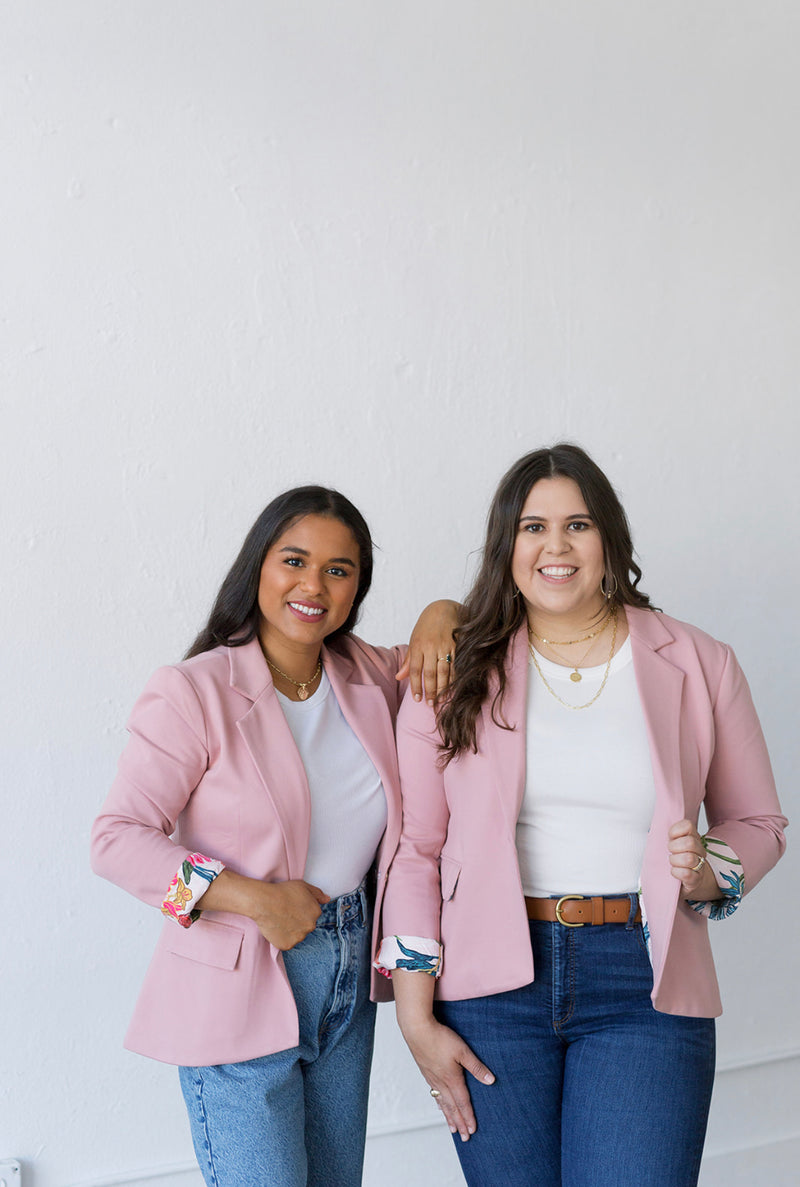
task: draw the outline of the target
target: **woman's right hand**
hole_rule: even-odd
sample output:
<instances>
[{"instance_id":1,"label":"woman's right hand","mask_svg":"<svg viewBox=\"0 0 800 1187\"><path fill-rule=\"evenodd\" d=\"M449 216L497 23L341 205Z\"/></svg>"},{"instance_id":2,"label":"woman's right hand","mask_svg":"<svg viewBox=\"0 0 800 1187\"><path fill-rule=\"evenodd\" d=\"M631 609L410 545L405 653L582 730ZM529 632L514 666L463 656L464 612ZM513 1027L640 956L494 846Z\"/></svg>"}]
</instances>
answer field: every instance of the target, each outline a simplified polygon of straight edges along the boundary
<instances>
[{"instance_id":1,"label":"woman's right hand","mask_svg":"<svg viewBox=\"0 0 800 1187\"><path fill-rule=\"evenodd\" d=\"M330 901L330 897L318 887L300 880L281 882L267 882L245 877L225 868L212 882L200 900L201 908L228 911L246 916L254 920L262 934L275 948L286 951L300 942L315 928L320 912L320 905Z\"/></svg>"},{"instance_id":2,"label":"woman's right hand","mask_svg":"<svg viewBox=\"0 0 800 1187\"><path fill-rule=\"evenodd\" d=\"M432 1015L425 1022L403 1029L404 1037L418 1066L430 1088L440 1093L434 1098L445 1117L452 1133L458 1132L462 1141L467 1141L476 1129L476 1121L465 1076L465 1070L486 1085L494 1083L495 1076L478 1058L462 1038L449 1028L437 1022Z\"/></svg>"}]
</instances>

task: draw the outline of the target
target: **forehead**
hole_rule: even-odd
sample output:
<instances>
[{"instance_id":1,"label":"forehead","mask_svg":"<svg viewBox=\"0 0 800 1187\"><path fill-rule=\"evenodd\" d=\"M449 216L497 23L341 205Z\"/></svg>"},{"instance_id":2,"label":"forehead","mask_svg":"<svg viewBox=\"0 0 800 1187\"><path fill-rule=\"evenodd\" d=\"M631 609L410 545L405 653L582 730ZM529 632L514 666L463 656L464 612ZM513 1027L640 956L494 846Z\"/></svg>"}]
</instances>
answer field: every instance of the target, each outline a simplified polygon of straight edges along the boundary
<instances>
[{"instance_id":1,"label":"forehead","mask_svg":"<svg viewBox=\"0 0 800 1187\"><path fill-rule=\"evenodd\" d=\"M357 542L350 528L339 520L329 516L310 514L298 518L280 534L269 549L268 554L290 547L297 548L314 555L320 555L326 558L336 556L340 558L349 557L354 563L358 563L359 551Z\"/></svg>"},{"instance_id":2,"label":"forehead","mask_svg":"<svg viewBox=\"0 0 800 1187\"><path fill-rule=\"evenodd\" d=\"M585 501L578 485L573 479L562 476L552 478L540 479L531 488L526 496L521 515L547 519L568 517L580 514L589 515Z\"/></svg>"}]
</instances>

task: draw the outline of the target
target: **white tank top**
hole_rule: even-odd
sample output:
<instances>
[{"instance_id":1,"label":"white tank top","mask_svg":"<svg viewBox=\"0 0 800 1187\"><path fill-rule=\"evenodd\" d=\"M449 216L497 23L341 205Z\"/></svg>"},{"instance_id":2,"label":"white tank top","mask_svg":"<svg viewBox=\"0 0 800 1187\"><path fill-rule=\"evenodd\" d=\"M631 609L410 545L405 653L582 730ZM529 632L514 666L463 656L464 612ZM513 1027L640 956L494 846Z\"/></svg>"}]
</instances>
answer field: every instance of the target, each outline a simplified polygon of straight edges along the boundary
<instances>
[{"instance_id":1,"label":"white tank top","mask_svg":"<svg viewBox=\"0 0 800 1187\"><path fill-rule=\"evenodd\" d=\"M387 822L386 798L377 770L341 712L324 668L320 684L315 693L304 702L296 702L275 690L305 768L311 796L311 818L309 848L304 875L305 880L319 887L333 898L357 889L372 864Z\"/></svg>"},{"instance_id":2,"label":"white tank top","mask_svg":"<svg viewBox=\"0 0 800 1187\"><path fill-rule=\"evenodd\" d=\"M526 786L516 831L516 840L524 893L535 898L564 893L607 894L637 891L647 834L655 805L655 790L647 733L633 667L630 637L612 660L606 687L590 707L574 711L563 706L549 693L533 663L529 662L526 749ZM607 665L581 670L581 683L570 681L571 669L551 663L537 652L538 662L549 684L567 704L584 704L598 691Z\"/></svg>"}]
</instances>

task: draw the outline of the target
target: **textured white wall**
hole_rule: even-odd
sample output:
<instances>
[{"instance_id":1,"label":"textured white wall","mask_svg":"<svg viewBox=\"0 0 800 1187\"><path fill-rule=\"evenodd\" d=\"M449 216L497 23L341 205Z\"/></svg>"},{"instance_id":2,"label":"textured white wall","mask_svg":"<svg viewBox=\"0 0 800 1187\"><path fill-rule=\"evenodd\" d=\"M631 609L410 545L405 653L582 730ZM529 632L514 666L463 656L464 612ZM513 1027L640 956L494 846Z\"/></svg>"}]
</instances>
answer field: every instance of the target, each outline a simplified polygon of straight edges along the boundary
<instances>
[{"instance_id":1,"label":"textured white wall","mask_svg":"<svg viewBox=\"0 0 800 1187\"><path fill-rule=\"evenodd\" d=\"M145 908L93 879L86 866L86 831L112 777L129 706L151 670L185 650L253 516L278 489L313 479L342 487L364 510L382 551L362 633L380 643L404 638L420 605L437 594L462 592L490 493L503 469L524 450L566 435L589 447L621 490L634 526L648 590L659 605L733 643L749 673L789 812L796 798L796 504L798 320L797 6L780 0L652 3L435 0L408 3L212 0L19 0L0 4L1 338L3 590L3 799L0 1156L25 1159L26 1187L122 1182L196 1183L174 1072L121 1051L121 1038L159 922ZM714 938L727 1009L720 1026L721 1072L706 1181L788 1183L800 1128L786 1096L798 1063L797 958L780 913L792 882L791 859ZM458 1183L453 1155L386 1009L381 1011L367 1183Z\"/></svg>"}]
</instances>

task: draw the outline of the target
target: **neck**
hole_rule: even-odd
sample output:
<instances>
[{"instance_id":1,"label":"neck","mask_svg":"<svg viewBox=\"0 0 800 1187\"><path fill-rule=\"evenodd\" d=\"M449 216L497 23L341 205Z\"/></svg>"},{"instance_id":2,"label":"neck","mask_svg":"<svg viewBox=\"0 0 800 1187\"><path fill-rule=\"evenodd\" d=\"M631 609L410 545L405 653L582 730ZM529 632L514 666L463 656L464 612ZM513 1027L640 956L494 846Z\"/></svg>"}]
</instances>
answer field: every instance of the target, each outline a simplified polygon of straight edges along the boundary
<instances>
[{"instance_id":1,"label":"neck","mask_svg":"<svg viewBox=\"0 0 800 1187\"><path fill-rule=\"evenodd\" d=\"M603 622L613 606L604 600L588 613L585 609L576 613L554 614L528 609L528 626L538 635L556 641L585 635L597 629Z\"/></svg>"},{"instance_id":2,"label":"neck","mask_svg":"<svg viewBox=\"0 0 800 1187\"><path fill-rule=\"evenodd\" d=\"M278 644L272 640L259 637L261 648L275 678L277 669L294 681L305 682L311 681L315 674L320 661L320 647L294 647Z\"/></svg>"}]
</instances>

